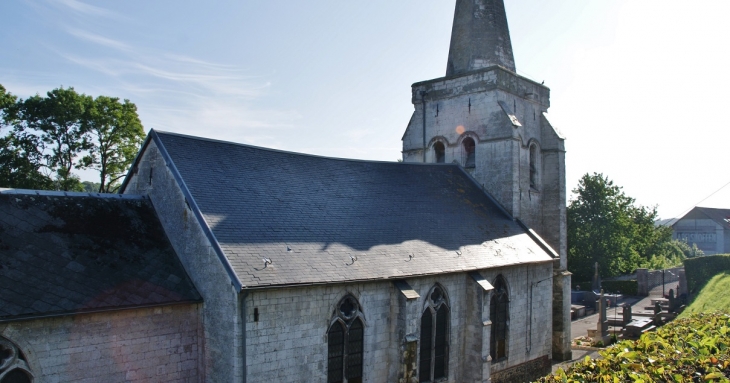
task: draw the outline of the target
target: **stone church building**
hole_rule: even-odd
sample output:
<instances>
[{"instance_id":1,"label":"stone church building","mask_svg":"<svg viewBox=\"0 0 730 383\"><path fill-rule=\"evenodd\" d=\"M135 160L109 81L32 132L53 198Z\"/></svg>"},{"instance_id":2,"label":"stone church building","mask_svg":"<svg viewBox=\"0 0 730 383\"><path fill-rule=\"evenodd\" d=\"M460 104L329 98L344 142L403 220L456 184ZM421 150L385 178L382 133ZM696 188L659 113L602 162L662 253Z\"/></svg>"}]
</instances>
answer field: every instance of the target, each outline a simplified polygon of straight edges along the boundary
<instances>
[{"instance_id":1,"label":"stone church building","mask_svg":"<svg viewBox=\"0 0 730 383\"><path fill-rule=\"evenodd\" d=\"M413 84L414 113L403 137L403 163L351 160L300 154L151 130L118 195L0 190L0 383L85 381L284 382L523 382L550 372L551 360L570 359L569 274L566 270L564 140L545 119L550 89L516 74L503 0L457 0L446 77Z\"/></svg>"}]
</instances>

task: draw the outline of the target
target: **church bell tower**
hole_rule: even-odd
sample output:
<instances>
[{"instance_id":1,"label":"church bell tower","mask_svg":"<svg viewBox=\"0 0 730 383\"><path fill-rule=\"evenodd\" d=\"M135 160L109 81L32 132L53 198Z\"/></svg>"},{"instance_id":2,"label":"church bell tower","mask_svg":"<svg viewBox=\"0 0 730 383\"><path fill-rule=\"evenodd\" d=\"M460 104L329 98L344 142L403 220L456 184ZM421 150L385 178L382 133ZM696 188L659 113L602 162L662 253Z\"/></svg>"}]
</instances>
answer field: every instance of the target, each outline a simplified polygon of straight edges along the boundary
<instances>
[{"instance_id":1,"label":"church bell tower","mask_svg":"<svg viewBox=\"0 0 730 383\"><path fill-rule=\"evenodd\" d=\"M412 85L412 102L415 109L403 138L403 158L404 162L458 163L515 218L520 220L540 235L560 256L554 263L553 292L553 360L569 360L571 356L570 341L570 274L567 270L565 161L564 137L550 124L545 115L550 105L550 89L540 83L517 75L503 0L456 0L453 28L445 77L419 82Z\"/></svg>"}]
</instances>

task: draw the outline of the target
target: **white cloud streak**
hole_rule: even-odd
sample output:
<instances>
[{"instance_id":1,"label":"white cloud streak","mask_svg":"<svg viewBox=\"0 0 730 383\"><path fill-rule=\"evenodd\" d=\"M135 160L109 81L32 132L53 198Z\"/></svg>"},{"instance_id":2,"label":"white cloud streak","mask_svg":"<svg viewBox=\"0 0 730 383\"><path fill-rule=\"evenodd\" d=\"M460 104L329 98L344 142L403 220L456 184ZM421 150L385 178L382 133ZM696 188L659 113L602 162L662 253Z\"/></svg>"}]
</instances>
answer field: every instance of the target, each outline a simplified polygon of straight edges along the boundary
<instances>
[{"instance_id":1,"label":"white cloud streak","mask_svg":"<svg viewBox=\"0 0 730 383\"><path fill-rule=\"evenodd\" d=\"M88 4L78 0L54 0L51 2L55 5L59 5L66 8L71 10L76 13L91 16L98 16L115 18L118 16L106 9L93 5Z\"/></svg>"}]
</instances>

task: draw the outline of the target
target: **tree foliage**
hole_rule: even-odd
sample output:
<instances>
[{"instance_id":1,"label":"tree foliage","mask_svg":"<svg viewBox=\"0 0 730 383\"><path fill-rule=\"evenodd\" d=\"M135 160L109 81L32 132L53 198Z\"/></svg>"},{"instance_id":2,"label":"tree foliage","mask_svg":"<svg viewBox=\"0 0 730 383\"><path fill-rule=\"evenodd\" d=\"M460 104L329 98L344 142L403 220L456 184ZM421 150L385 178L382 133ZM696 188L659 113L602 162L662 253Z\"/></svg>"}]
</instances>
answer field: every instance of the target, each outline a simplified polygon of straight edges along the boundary
<instances>
[{"instance_id":1,"label":"tree foliage","mask_svg":"<svg viewBox=\"0 0 730 383\"><path fill-rule=\"evenodd\" d=\"M119 186L118 182L124 175L134 158L143 140L144 134L143 127L137 113L136 105L125 99L123 103L117 98L99 96L94 101L85 120L87 132L95 144L83 159L85 166L97 169L100 175L100 183L99 192L109 192L116 191Z\"/></svg>"},{"instance_id":2,"label":"tree foliage","mask_svg":"<svg viewBox=\"0 0 730 383\"><path fill-rule=\"evenodd\" d=\"M4 187L77 191L83 191L86 187L73 170L89 168L99 170L99 192L113 192L118 186L118 182L132 162L142 140L144 133L135 105L127 100L120 102L118 98L100 96L95 99L84 94L80 94L72 88L58 88L48 92L45 96L35 95L24 100L11 95L0 84L0 129L4 135L0 140L0 186Z\"/></svg>"},{"instance_id":3,"label":"tree foliage","mask_svg":"<svg viewBox=\"0 0 730 383\"><path fill-rule=\"evenodd\" d=\"M664 265L681 262L684 257L681 250L676 253L677 245L672 243L670 227L657 227L653 224L657 217L656 207L650 208L636 205L634 199L626 195L621 188L601 174L584 174L580 180L577 188L573 190L577 197L570 202L567 211L568 235L568 258L569 268L578 280L590 280L593 274L594 264L598 262L603 278L632 272L635 268L651 265Z\"/></svg>"}]
</instances>

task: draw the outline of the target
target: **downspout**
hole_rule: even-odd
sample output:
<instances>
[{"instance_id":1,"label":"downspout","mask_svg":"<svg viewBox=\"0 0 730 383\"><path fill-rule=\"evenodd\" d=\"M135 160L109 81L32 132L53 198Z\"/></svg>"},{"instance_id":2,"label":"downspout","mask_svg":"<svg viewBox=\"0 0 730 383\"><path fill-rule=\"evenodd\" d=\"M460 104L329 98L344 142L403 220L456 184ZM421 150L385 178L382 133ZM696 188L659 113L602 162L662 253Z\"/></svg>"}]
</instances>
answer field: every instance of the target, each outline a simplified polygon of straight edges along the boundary
<instances>
[{"instance_id":1,"label":"downspout","mask_svg":"<svg viewBox=\"0 0 730 383\"><path fill-rule=\"evenodd\" d=\"M422 98L422 124L423 146L423 163L426 163L426 154L427 150L426 143L426 101L425 97L427 93L425 91L421 91L420 94Z\"/></svg>"},{"instance_id":2,"label":"downspout","mask_svg":"<svg viewBox=\"0 0 730 383\"><path fill-rule=\"evenodd\" d=\"M241 357L241 362L242 382L246 383L247 379L247 370L246 366L247 362L246 353L246 308L245 301L248 294L248 290L243 290L239 292L239 300L241 316L241 333L242 331L241 340L241 348L242 352Z\"/></svg>"},{"instance_id":3,"label":"downspout","mask_svg":"<svg viewBox=\"0 0 730 383\"><path fill-rule=\"evenodd\" d=\"M527 266L527 272L526 281L529 288L528 307L529 305L528 314L528 319L526 325L526 330L528 337L526 344L526 353L530 353L532 344L532 322L533 312L532 314L533 308L533 286L535 285L529 282L529 266Z\"/></svg>"}]
</instances>

